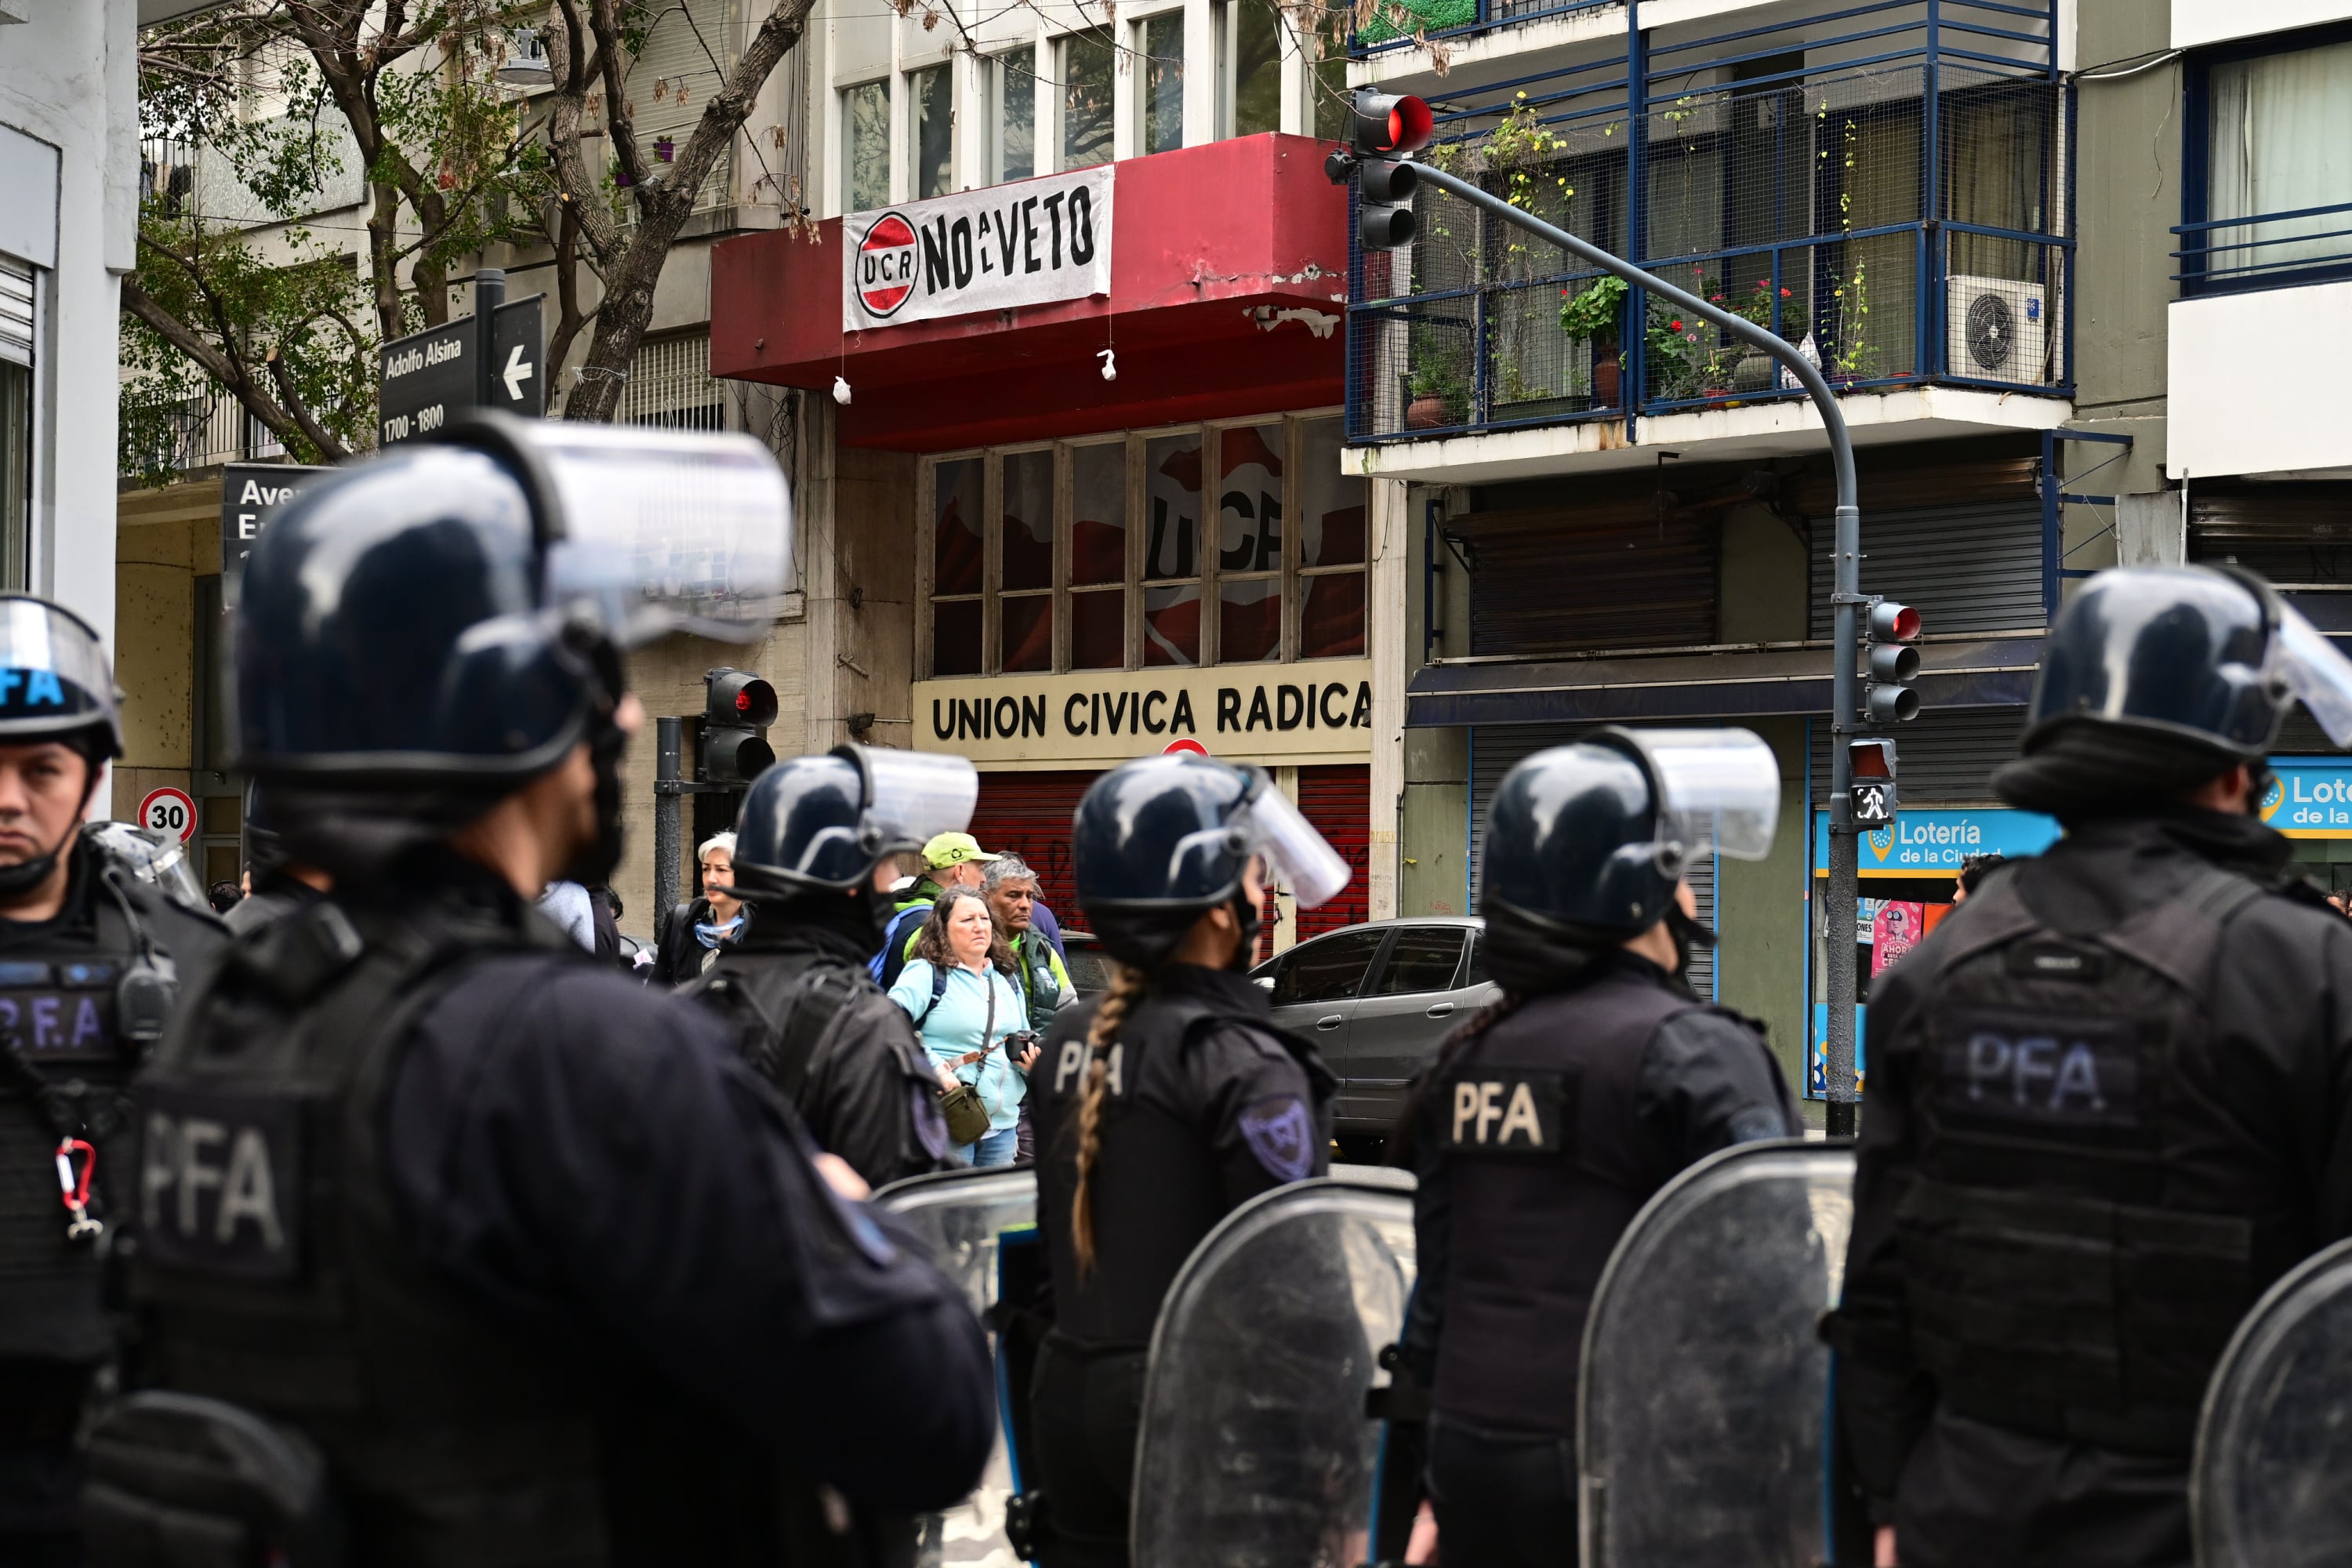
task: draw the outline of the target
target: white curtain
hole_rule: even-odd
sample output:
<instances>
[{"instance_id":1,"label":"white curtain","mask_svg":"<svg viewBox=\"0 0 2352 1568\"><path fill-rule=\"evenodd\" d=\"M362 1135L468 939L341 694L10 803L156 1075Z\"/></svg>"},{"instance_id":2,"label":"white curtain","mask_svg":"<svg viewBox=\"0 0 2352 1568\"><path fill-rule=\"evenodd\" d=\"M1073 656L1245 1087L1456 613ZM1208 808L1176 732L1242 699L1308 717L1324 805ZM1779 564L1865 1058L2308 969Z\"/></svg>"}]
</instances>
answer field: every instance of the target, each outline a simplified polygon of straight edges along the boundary
<instances>
[{"instance_id":1,"label":"white curtain","mask_svg":"<svg viewBox=\"0 0 2352 1568\"><path fill-rule=\"evenodd\" d=\"M2218 65L2211 69L2208 216L2217 218L2276 214L2352 202L2352 41L2327 47ZM2352 228L2352 211L2252 223L2209 232L2211 270L2224 274L2251 267L2255 278L2302 264L2352 257L2352 237L2315 237Z\"/></svg>"}]
</instances>

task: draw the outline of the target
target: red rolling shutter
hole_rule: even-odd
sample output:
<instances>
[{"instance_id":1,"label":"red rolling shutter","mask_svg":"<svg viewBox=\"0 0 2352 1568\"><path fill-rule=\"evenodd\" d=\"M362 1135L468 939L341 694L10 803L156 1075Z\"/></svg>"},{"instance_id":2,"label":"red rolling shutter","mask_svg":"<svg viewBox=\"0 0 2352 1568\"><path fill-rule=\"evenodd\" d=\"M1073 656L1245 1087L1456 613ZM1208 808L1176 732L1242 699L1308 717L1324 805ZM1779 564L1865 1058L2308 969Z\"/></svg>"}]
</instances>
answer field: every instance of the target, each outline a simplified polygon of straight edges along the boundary
<instances>
[{"instance_id":1,"label":"red rolling shutter","mask_svg":"<svg viewBox=\"0 0 2352 1568\"><path fill-rule=\"evenodd\" d=\"M1299 941L1369 919L1369 765L1301 767L1297 779L1300 811L1345 859L1353 873L1346 889L1320 908L1300 913L1297 936Z\"/></svg>"},{"instance_id":2,"label":"red rolling shutter","mask_svg":"<svg viewBox=\"0 0 2352 1568\"><path fill-rule=\"evenodd\" d=\"M1087 925L1076 900L1071 847L1073 816L1082 795L1099 773L1090 770L983 773L971 831L986 852L1016 854L1038 873L1040 897L1062 925L1084 931Z\"/></svg>"}]
</instances>

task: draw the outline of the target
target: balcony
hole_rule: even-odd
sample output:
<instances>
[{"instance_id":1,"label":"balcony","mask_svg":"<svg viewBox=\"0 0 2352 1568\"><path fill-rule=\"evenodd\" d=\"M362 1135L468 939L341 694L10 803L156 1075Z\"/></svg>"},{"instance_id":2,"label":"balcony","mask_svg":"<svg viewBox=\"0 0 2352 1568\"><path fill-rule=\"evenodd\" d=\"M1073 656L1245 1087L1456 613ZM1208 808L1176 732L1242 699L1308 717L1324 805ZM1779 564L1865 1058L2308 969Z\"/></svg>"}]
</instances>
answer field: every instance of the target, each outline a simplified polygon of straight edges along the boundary
<instances>
[{"instance_id":1,"label":"balcony","mask_svg":"<svg viewBox=\"0 0 2352 1568\"><path fill-rule=\"evenodd\" d=\"M1937 10L1888 4L1713 38L1630 34L1612 51L1518 57L1519 74L1433 88L1440 133L1430 160L1784 337L1822 367L1833 386L1880 400L1849 411L1856 426L2053 426L2072 388L2069 96L2055 72L2048 33L2000 28L2002 54L1958 45L1950 16L1964 11L2033 12L1948 0ZM1792 379L1768 357L1427 186L1412 247L1351 258L1348 415L1352 443L1403 445L1543 429L1546 454L1620 452L1671 441L1748 437L1749 450L1795 449L1817 440L1818 423ZM1385 474L1412 468L1423 455L1405 450L1361 459ZM1858 32L1823 42L1822 22L1842 20ZM2021 392L2047 401L2011 407Z\"/></svg>"}]
</instances>

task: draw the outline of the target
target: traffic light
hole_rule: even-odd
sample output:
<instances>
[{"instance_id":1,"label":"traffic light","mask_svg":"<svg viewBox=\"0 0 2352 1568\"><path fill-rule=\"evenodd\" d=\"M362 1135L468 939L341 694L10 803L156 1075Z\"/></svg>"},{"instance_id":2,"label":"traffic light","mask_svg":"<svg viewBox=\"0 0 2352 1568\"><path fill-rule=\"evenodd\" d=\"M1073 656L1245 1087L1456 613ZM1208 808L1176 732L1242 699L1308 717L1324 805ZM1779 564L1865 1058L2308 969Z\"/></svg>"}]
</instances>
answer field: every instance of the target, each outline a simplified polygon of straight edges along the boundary
<instances>
[{"instance_id":1,"label":"traffic light","mask_svg":"<svg viewBox=\"0 0 2352 1568\"><path fill-rule=\"evenodd\" d=\"M702 738L703 776L707 783L746 784L774 763L774 753L762 734L778 716L778 700L772 685L755 675L723 667L709 670L706 676L706 710Z\"/></svg>"},{"instance_id":2,"label":"traffic light","mask_svg":"<svg viewBox=\"0 0 2352 1568\"><path fill-rule=\"evenodd\" d=\"M1913 720L1919 710L1920 699L1910 683L1917 678L1921 655L1913 644L1922 633L1922 620L1916 608L1874 597L1867 619L1866 692L1864 706L1867 716L1874 723L1890 723Z\"/></svg>"},{"instance_id":3,"label":"traffic light","mask_svg":"<svg viewBox=\"0 0 2352 1568\"><path fill-rule=\"evenodd\" d=\"M1858 828L1875 829L1893 822L1897 813L1896 743L1891 739L1868 738L1849 741L1848 748L1852 820Z\"/></svg>"},{"instance_id":4,"label":"traffic light","mask_svg":"<svg viewBox=\"0 0 2352 1568\"><path fill-rule=\"evenodd\" d=\"M1427 102L1416 97L1359 89L1355 95L1353 146L1359 182L1359 238L1362 250L1393 249L1412 241L1415 229L1412 202L1419 174L1406 156L1427 145L1433 132L1433 117Z\"/></svg>"}]
</instances>

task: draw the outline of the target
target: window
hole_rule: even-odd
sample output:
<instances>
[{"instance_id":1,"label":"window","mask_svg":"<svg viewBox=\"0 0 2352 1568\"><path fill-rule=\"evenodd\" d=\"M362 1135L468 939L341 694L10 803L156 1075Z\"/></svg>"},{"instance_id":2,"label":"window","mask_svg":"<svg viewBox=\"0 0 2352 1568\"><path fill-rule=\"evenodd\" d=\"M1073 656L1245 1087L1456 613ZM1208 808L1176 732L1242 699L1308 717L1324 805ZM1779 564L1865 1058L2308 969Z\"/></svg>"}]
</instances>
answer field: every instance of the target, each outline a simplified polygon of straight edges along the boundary
<instances>
[{"instance_id":1,"label":"window","mask_svg":"<svg viewBox=\"0 0 2352 1568\"><path fill-rule=\"evenodd\" d=\"M990 100L988 177L991 184L1030 177L1036 173L1034 143L1036 86L1034 48L1027 47L991 58L984 65Z\"/></svg>"},{"instance_id":2,"label":"window","mask_svg":"<svg viewBox=\"0 0 2352 1568\"><path fill-rule=\"evenodd\" d=\"M1060 75L1063 86L1061 167L1067 171L1109 163L1113 153L1115 53L1108 27L1071 33L1060 40Z\"/></svg>"},{"instance_id":3,"label":"window","mask_svg":"<svg viewBox=\"0 0 2352 1568\"><path fill-rule=\"evenodd\" d=\"M2214 62L2206 69L2204 209L2183 247L2205 281L2240 287L2274 284L2285 274L2352 261L2352 40L2316 47ZM2251 221L2198 229L2200 217L2209 225L2241 218Z\"/></svg>"},{"instance_id":4,"label":"window","mask_svg":"<svg viewBox=\"0 0 2352 1568\"><path fill-rule=\"evenodd\" d=\"M908 118L909 186L912 199L919 200L948 194L953 189L952 144L952 91L950 68L943 64L908 73L910 111Z\"/></svg>"},{"instance_id":5,"label":"window","mask_svg":"<svg viewBox=\"0 0 2352 1568\"><path fill-rule=\"evenodd\" d=\"M709 334L707 329L684 335L642 342L634 354L614 417L615 422L675 429L718 431L725 429L725 395L709 370Z\"/></svg>"},{"instance_id":6,"label":"window","mask_svg":"<svg viewBox=\"0 0 2352 1568\"><path fill-rule=\"evenodd\" d=\"M1366 564L1368 557L1367 489L1363 480L1342 475L1339 465L1343 436L1339 419L1307 422L1301 426L1301 511L1299 566L1300 598L1298 656L1305 658L1361 656L1365 651Z\"/></svg>"},{"instance_id":7,"label":"window","mask_svg":"<svg viewBox=\"0 0 2352 1568\"><path fill-rule=\"evenodd\" d=\"M1451 926L1409 927L1400 931L1387 959L1376 994L1397 995L1453 990L1465 943L1465 928Z\"/></svg>"},{"instance_id":8,"label":"window","mask_svg":"<svg viewBox=\"0 0 2352 1568\"><path fill-rule=\"evenodd\" d=\"M1179 149L1183 146L1184 61L1183 57L1185 15L1181 10L1152 16L1136 26L1137 47L1140 57L1133 75L1138 86L1137 119L1139 152L1145 154Z\"/></svg>"},{"instance_id":9,"label":"window","mask_svg":"<svg viewBox=\"0 0 2352 1568\"><path fill-rule=\"evenodd\" d=\"M1279 24L1271 0L1230 0L1216 12L1219 33L1219 136L1245 136L1280 130L1282 64Z\"/></svg>"},{"instance_id":10,"label":"window","mask_svg":"<svg viewBox=\"0 0 2352 1568\"><path fill-rule=\"evenodd\" d=\"M889 98L887 82L877 81L848 88L842 92L843 207L845 212L868 211L887 206L890 202L889 164Z\"/></svg>"},{"instance_id":11,"label":"window","mask_svg":"<svg viewBox=\"0 0 2352 1568\"><path fill-rule=\"evenodd\" d=\"M1296 948L1277 977L1271 999L1276 1006L1352 999L1360 994L1367 970L1387 933L1382 928L1341 932Z\"/></svg>"},{"instance_id":12,"label":"window","mask_svg":"<svg viewBox=\"0 0 2352 1568\"><path fill-rule=\"evenodd\" d=\"M32 427L32 379L29 368L0 356L0 588L23 589L26 580Z\"/></svg>"},{"instance_id":13,"label":"window","mask_svg":"<svg viewBox=\"0 0 2352 1568\"><path fill-rule=\"evenodd\" d=\"M977 458L940 463L934 469L932 664L935 675L973 675L982 670L983 463Z\"/></svg>"},{"instance_id":14,"label":"window","mask_svg":"<svg viewBox=\"0 0 2352 1568\"><path fill-rule=\"evenodd\" d=\"M1294 416L947 458L930 463L932 676L1243 664L1361 656L1365 649L1366 483L1339 473L1339 420Z\"/></svg>"}]
</instances>

